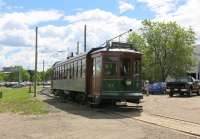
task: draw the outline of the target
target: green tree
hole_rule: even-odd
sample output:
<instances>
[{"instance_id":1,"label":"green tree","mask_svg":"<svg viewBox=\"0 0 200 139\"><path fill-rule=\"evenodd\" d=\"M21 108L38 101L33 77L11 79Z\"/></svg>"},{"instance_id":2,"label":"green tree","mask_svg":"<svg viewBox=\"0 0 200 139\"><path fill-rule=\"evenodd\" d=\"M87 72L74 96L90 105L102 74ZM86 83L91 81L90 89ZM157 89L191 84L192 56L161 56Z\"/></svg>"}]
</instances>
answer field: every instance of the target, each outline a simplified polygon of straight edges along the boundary
<instances>
[{"instance_id":1,"label":"green tree","mask_svg":"<svg viewBox=\"0 0 200 139\"><path fill-rule=\"evenodd\" d=\"M48 81L46 80L51 80L52 73L52 69L50 68L46 70L48 71L45 72L45 80Z\"/></svg>"},{"instance_id":2,"label":"green tree","mask_svg":"<svg viewBox=\"0 0 200 139\"><path fill-rule=\"evenodd\" d=\"M28 81L30 77L30 76L27 70L23 69L23 67L21 66L15 66L15 68L16 70L10 73L8 73L5 75L4 76L5 81L17 81L15 82L20 81Z\"/></svg>"},{"instance_id":3,"label":"green tree","mask_svg":"<svg viewBox=\"0 0 200 139\"><path fill-rule=\"evenodd\" d=\"M22 81L28 81L30 79L30 75L29 75L28 71L22 68L20 68L20 76Z\"/></svg>"},{"instance_id":4,"label":"green tree","mask_svg":"<svg viewBox=\"0 0 200 139\"><path fill-rule=\"evenodd\" d=\"M0 81L4 81L4 73L0 72Z\"/></svg>"},{"instance_id":5,"label":"green tree","mask_svg":"<svg viewBox=\"0 0 200 139\"><path fill-rule=\"evenodd\" d=\"M142 21L143 26L141 29L141 35L134 33L129 36L128 41L134 43L139 50L144 54L144 62L143 66L144 74L147 79L154 80L165 81L165 79L169 76L179 76L184 74L189 71L191 67L195 64L192 55L193 50L193 46L195 42L195 34L190 27L188 30L180 26L174 22L167 22L169 23L161 22L154 22L147 20Z\"/></svg>"}]
</instances>

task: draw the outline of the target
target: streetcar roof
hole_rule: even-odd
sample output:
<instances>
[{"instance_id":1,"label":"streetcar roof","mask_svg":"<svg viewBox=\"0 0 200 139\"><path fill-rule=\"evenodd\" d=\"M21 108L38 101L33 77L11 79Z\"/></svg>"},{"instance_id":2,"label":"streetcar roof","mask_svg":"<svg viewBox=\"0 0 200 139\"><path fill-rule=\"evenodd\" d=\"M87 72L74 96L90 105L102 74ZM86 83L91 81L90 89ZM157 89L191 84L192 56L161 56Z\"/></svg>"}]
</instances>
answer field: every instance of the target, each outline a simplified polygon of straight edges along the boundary
<instances>
[{"instance_id":1,"label":"streetcar roof","mask_svg":"<svg viewBox=\"0 0 200 139\"><path fill-rule=\"evenodd\" d=\"M132 49L126 49L116 48L106 49L108 48L104 48L96 51L91 52L94 53L104 51L117 52L128 52L141 54L142 53Z\"/></svg>"},{"instance_id":2,"label":"streetcar roof","mask_svg":"<svg viewBox=\"0 0 200 139\"><path fill-rule=\"evenodd\" d=\"M133 49L129 49L117 48L109 48L109 49L105 47L99 47L97 48L92 48L90 51L82 53L76 56L70 57L68 59L66 58L65 60L59 61L55 63L54 63L52 67L55 67L56 65L60 65L66 62L67 61L79 58L80 57L86 56L88 54L94 54L94 53L107 51L114 52L127 52L139 54L143 54L142 53L137 51Z\"/></svg>"},{"instance_id":3,"label":"streetcar roof","mask_svg":"<svg viewBox=\"0 0 200 139\"><path fill-rule=\"evenodd\" d=\"M59 61L55 62L52 67L54 67L58 65L60 65L70 60L76 59L84 56L88 54L85 52L83 53L78 54L80 55L76 55L72 57L67 57L66 59Z\"/></svg>"}]
</instances>

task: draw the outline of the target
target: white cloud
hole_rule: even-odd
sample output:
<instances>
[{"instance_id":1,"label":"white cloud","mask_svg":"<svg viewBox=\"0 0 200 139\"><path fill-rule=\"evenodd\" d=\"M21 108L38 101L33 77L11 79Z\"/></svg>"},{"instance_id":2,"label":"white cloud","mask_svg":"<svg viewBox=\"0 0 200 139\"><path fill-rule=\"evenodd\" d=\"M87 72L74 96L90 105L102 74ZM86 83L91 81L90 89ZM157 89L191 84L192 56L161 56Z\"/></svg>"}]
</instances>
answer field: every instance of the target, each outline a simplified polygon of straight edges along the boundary
<instances>
[{"instance_id":1,"label":"white cloud","mask_svg":"<svg viewBox=\"0 0 200 139\"><path fill-rule=\"evenodd\" d=\"M180 6L179 2L181 2L181 0L139 0L137 1L142 2L146 4L151 10L155 12L155 18L152 20L159 21L175 21L182 26L187 28L190 27L196 32L197 36L197 42L195 43L200 43L200 9L200 1L198 0L190 0L182 1L182 4Z\"/></svg>"},{"instance_id":2,"label":"white cloud","mask_svg":"<svg viewBox=\"0 0 200 139\"><path fill-rule=\"evenodd\" d=\"M175 21L182 26L188 28L190 27L196 32L197 36L197 42L195 43L200 43L199 41L200 41L200 10L199 12L200 6L200 1L198 0L188 0L183 4L181 5L176 7L176 10L167 12L168 13L163 14L163 16L159 16L159 13L154 20L159 21Z\"/></svg>"},{"instance_id":3,"label":"white cloud","mask_svg":"<svg viewBox=\"0 0 200 139\"><path fill-rule=\"evenodd\" d=\"M38 41L39 51L39 63L44 59L46 64L49 66L53 64L54 62L62 59L67 57L67 52L75 52L76 46L76 42L79 41L81 51L83 51L83 28L86 23L87 25L87 44L88 50L93 47L98 47L100 44L114 36L131 28L136 29L140 26L140 21L135 19L124 16L118 16L106 11L98 9L95 9L83 12L79 12L73 15L69 15L64 17L65 21L71 24L61 26L51 25L47 25L39 28L39 37ZM45 22L49 20L58 20L63 16L60 12L56 12L59 16L56 14L52 14L51 18L38 16L38 19L36 13L18 13L14 13L4 14L0 15L0 17L5 17L0 19L4 23L0 22L0 36L5 36L0 38L0 47L3 47L3 51L0 51L0 56L1 60L0 64L1 66L10 65L16 65L20 64L26 67L33 68L34 64L34 41L35 35L34 30L31 26L35 23ZM57 53L57 51L66 51L66 53ZM19 20L21 16L27 20ZM11 51L18 48L18 51L14 52ZM42 65L39 64L39 69L42 69ZM33 46L31 47L18 47L20 46ZM15 17L14 15L19 15L19 17ZM32 20L31 16L36 18ZM50 16L45 14L44 14L44 16ZM31 17L25 17L29 15Z\"/></svg>"},{"instance_id":4,"label":"white cloud","mask_svg":"<svg viewBox=\"0 0 200 139\"><path fill-rule=\"evenodd\" d=\"M58 20L63 16L62 12L54 10L49 10L45 11L33 11L23 12L1 13L0 16L0 47L2 51L0 51L0 56L1 60L0 62L0 66L18 65L22 65L25 67L29 68L33 68L34 64L34 52L35 36L35 32L33 26L36 26L36 24L43 22L53 21ZM49 43L45 44L50 46L52 45L51 43L59 44L58 43L54 41L49 40L48 39ZM42 54L39 54L39 58L44 58ZM39 40L39 44L43 42L42 41L40 42ZM58 41L62 42L61 40Z\"/></svg>"},{"instance_id":5,"label":"white cloud","mask_svg":"<svg viewBox=\"0 0 200 139\"><path fill-rule=\"evenodd\" d=\"M90 40L89 44L87 44L91 47L94 47L106 40L122 32L126 31L131 28L135 29L139 27L140 25L140 21L133 18L129 18L125 16L117 16L109 12L98 9L94 9L94 10L87 11L82 13L78 13L75 15L70 16L66 16L65 19L66 21L74 23L69 27L73 30L78 30L76 31L83 30L83 25L86 24L87 24L88 28L88 40ZM80 36L82 37L83 35L81 32Z\"/></svg>"},{"instance_id":6,"label":"white cloud","mask_svg":"<svg viewBox=\"0 0 200 139\"><path fill-rule=\"evenodd\" d=\"M131 11L135 9L134 5L131 4L127 2L123 1L120 0L119 2L119 6L120 14L130 11Z\"/></svg>"},{"instance_id":7,"label":"white cloud","mask_svg":"<svg viewBox=\"0 0 200 139\"><path fill-rule=\"evenodd\" d=\"M169 13L174 11L174 9L175 11L178 5L178 2L181 0L138 0L139 2L144 3L151 9L149 10L151 10L157 14L155 15L161 17Z\"/></svg>"},{"instance_id":8,"label":"white cloud","mask_svg":"<svg viewBox=\"0 0 200 139\"><path fill-rule=\"evenodd\" d=\"M40 22L44 22L58 20L61 18L62 18L63 15L64 14L56 10L48 10L46 11L37 11L21 12L16 12L1 14L0 17L0 25L4 24L5 25L10 22L19 23L21 24L34 25Z\"/></svg>"},{"instance_id":9,"label":"white cloud","mask_svg":"<svg viewBox=\"0 0 200 139\"><path fill-rule=\"evenodd\" d=\"M52 25L46 25L39 28L39 38L38 42L39 50L39 69L42 69L42 65L41 63L44 58L46 65L51 66L54 62L66 57L68 52L75 52L76 46L76 42L79 41L80 45L81 51L83 51L83 28L86 23L87 25L87 44L88 50L93 47L97 47L105 41L131 28L137 30L141 25L140 19L139 20L125 16L118 16L110 12L99 9L94 9L92 10L84 11L71 15L64 15L62 12L54 10L42 11L17 12L9 13L0 13L0 49L0 66L13 65L22 65L26 67L33 68L34 66L34 54L35 34L33 26L38 23L59 20L63 20L70 24L60 26ZM187 27L191 26L197 33L200 40L200 14L199 10L200 6L200 0L187 0L187 2L180 6L174 5L172 0L166 0L162 1L156 0L139 0L140 2L144 2L157 14L154 20L165 21L171 20L176 21L183 26ZM65 53L59 53L56 51L65 51ZM19 47L21 46L30 46L28 47Z\"/></svg>"}]
</instances>

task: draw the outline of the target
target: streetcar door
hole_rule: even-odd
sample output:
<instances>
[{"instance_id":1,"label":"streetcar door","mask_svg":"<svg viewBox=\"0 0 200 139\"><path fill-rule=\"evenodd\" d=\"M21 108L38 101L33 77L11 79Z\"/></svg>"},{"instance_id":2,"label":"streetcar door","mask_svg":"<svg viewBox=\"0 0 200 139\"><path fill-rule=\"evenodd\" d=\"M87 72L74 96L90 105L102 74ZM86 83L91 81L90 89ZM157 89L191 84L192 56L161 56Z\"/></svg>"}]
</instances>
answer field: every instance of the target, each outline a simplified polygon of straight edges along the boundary
<instances>
[{"instance_id":1,"label":"streetcar door","mask_svg":"<svg viewBox=\"0 0 200 139\"><path fill-rule=\"evenodd\" d=\"M98 57L94 57L93 60L93 65L92 74L92 78L91 91L93 95L98 95L100 94L101 82L101 73L102 61L100 56L96 56Z\"/></svg>"}]
</instances>

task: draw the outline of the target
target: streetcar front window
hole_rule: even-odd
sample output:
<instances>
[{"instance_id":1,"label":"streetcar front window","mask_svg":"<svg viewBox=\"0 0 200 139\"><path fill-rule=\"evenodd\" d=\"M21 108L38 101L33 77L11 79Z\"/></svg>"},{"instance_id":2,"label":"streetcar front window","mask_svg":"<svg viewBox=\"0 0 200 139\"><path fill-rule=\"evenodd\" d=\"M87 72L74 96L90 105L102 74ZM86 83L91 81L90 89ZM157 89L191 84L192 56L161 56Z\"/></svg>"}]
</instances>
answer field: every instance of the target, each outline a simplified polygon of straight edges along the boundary
<instances>
[{"instance_id":1,"label":"streetcar front window","mask_svg":"<svg viewBox=\"0 0 200 139\"><path fill-rule=\"evenodd\" d=\"M141 71L140 67L141 69L141 63L140 59L137 59L133 61L133 75L134 79L139 79L140 75L140 69Z\"/></svg>"},{"instance_id":2,"label":"streetcar front window","mask_svg":"<svg viewBox=\"0 0 200 139\"><path fill-rule=\"evenodd\" d=\"M108 77L118 76L117 75L117 64L115 63L105 63L104 68L104 75Z\"/></svg>"},{"instance_id":3,"label":"streetcar front window","mask_svg":"<svg viewBox=\"0 0 200 139\"><path fill-rule=\"evenodd\" d=\"M122 59L121 58L120 71L120 75L123 76L129 76L130 74L130 68L131 70L130 63L130 59L126 58Z\"/></svg>"}]
</instances>

